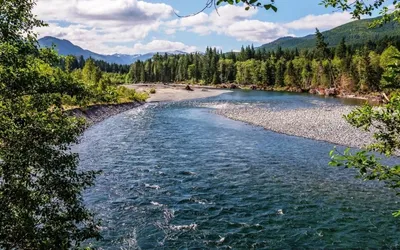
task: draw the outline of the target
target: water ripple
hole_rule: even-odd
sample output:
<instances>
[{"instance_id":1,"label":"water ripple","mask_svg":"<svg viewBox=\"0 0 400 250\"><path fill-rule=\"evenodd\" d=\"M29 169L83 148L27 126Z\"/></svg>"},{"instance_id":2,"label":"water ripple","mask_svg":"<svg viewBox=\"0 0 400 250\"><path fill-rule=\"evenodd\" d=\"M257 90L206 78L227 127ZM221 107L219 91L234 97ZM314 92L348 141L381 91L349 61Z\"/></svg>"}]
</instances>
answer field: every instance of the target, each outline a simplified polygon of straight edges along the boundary
<instances>
[{"instance_id":1,"label":"water ripple","mask_svg":"<svg viewBox=\"0 0 400 250\"><path fill-rule=\"evenodd\" d=\"M302 95L279 95L272 93L236 92L198 102L151 104L114 117L92 127L86 131L78 148L81 158L81 169L103 169L103 173L97 180L96 186L85 193L85 202L102 220L102 241L92 243L103 249L257 249L294 248L298 249L319 248L398 248L399 222L389 214L399 207L396 196L389 190L374 182L363 182L354 178L353 170L330 168L327 164L332 144L278 134L221 117L209 112L209 108L219 108L223 105L240 105L245 102L273 106L281 103L284 107L317 105L321 102L334 103L331 99L326 100Z\"/></svg>"}]
</instances>

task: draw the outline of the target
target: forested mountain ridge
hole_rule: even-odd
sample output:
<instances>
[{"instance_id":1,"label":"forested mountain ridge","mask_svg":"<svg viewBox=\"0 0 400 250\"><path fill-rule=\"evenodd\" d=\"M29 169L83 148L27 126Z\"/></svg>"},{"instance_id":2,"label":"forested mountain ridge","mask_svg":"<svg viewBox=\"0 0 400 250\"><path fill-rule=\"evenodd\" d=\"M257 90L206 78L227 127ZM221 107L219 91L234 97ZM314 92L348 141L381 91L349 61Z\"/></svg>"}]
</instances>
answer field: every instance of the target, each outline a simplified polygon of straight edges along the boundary
<instances>
[{"instance_id":1,"label":"forested mountain ridge","mask_svg":"<svg viewBox=\"0 0 400 250\"><path fill-rule=\"evenodd\" d=\"M77 57L83 56L85 60L86 59L91 58L100 61L104 61L111 64L129 65L139 60L144 61L153 57L157 53L166 53L164 52L154 52L143 54L137 54L131 55L125 54L121 54L105 55L96 53L89 50L86 50L76 45L69 41L64 39L59 39L51 36L47 36L38 40L39 44L41 48L56 46L55 48L60 55L73 55ZM172 52L168 52L168 54L186 54L182 51L174 51Z\"/></svg>"},{"instance_id":2,"label":"forested mountain ridge","mask_svg":"<svg viewBox=\"0 0 400 250\"><path fill-rule=\"evenodd\" d=\"M398 22L392 22L384 24L382 27L373 28L369 28L369 24L377 19L375 18L369 19L357 20L337 27L321 33L324 35L326 41L330 47L334 47L339 44L342 38L344 37L348 45L365 44L369 41L375 41L383 38L386 36L391 37L396 36L400 36L400 26ZM259 47L268 50L276 50L279 46L283 49L311 49L315 47L316 38L314 34L303 37L282 37L270 43L261 46Z\"/></svg>"}]
</instances>

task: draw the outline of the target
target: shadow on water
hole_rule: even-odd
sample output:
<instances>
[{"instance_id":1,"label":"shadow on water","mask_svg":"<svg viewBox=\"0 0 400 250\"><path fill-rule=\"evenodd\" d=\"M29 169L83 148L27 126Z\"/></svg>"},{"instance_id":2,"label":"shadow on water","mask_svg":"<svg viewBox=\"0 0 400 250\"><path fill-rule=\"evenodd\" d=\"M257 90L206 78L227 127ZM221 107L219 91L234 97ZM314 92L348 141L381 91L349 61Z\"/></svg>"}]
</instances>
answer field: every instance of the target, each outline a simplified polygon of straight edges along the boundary
<instances>
[{"instance_id":1,"label":"shadow on water","mask_svg":"<svg viewBox=\"0 0 400 250\"><path fill-rule=\"evenodd\" d=\"M399 222L391 216L391 212L399 208L398 200L392 192L376 182L363 182L354 178L354 171L328 167L329 158L328 153L332 148L332 144L279 134L231 120L210 113L209 108L189 102L185 103L147 105L116 116L92 127L85 132L82 142L77 149L80 153L82 170L101 169L105 172L97 180L96 186L85 193L85 202L103 221L103 240L93 244L104 249L201 249L218 248L222 249L309 248L397 248L399 239ZM265 103L286 107L310 107L321 103L342 105L338 99L323 99L315 96L280 93L237 91L197 102L222 102Z\"/></svg>"}]
</instances>

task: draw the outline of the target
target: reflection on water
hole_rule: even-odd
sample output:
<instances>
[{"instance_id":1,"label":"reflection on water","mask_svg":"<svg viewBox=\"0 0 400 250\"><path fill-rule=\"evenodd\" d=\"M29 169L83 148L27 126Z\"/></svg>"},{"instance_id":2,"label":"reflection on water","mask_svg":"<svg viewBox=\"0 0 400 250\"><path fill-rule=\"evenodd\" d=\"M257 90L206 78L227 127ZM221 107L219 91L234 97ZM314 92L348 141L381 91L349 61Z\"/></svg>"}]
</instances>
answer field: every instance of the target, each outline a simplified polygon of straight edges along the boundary
<instances>
[{"instance_id":1,"label":"reflection on water","mask_svg":"<svg viewBox=\"0 0 400 250\"><path fill-rule=\"evenodd\" d=\"M341 100L320 98L315 96L282 93L237 91L201 101L172 104L157 104L147 105L114 117L92 127L85 134L79 148L82 169L101 169L105 172L97 180L96 185L85 194L85 202L103 221L103 241L94 244L105 249L197 249L219 248L223 249L308 248L385 248L398 246L399 222L391 216L391 212L400 207L394 194L377 183L361 181L353 178L353 171L328 167L330 144L271 132L212 114L207 107L229 103L246 103L284 108L309 107L323 103L340 105Z\"/></svg>"}]
</instances>

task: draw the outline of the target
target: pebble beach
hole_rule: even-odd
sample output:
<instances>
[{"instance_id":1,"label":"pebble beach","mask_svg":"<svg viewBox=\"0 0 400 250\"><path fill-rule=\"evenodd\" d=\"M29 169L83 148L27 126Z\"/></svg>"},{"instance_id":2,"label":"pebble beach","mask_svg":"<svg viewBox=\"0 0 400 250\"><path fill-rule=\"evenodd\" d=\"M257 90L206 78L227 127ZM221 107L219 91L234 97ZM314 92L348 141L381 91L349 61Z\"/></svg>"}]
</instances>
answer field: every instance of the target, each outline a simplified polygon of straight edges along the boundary
<instances>
[{"instance_id":1,"label":"pebble beach","mask_svg":"<svg viewBox=\"0 0 400 250\"><path fill-rule=\"evenodd\" d=\"M215 113L231 119L241 121L280 133L333 143L351 147L363 148L364 146L373 142L372 137L373 133L358 129L353 127L347 123L343 116L351 112L355 108L348 106L319 106L311 108L307 108L283 110L255 107L236 107L232 106L226 108L214 110Z\"/></svg>"}]
</instances>

